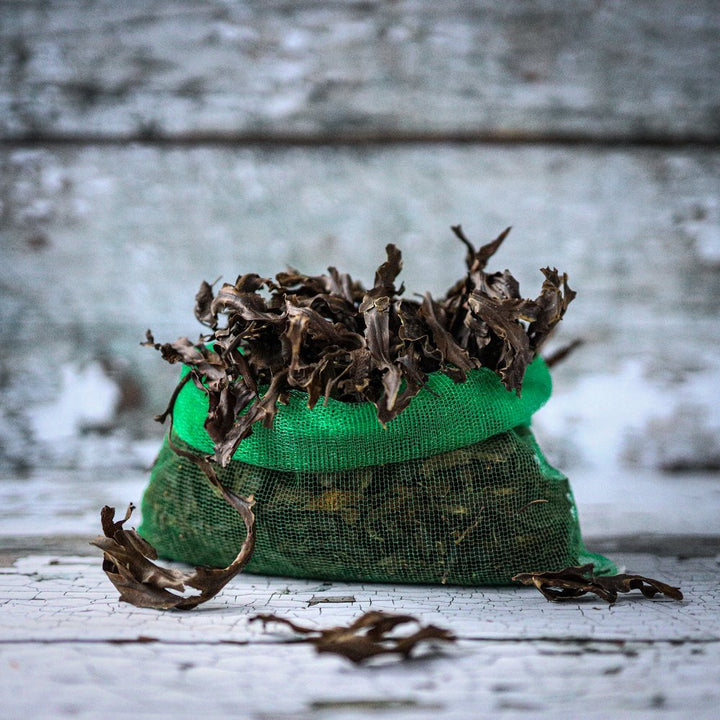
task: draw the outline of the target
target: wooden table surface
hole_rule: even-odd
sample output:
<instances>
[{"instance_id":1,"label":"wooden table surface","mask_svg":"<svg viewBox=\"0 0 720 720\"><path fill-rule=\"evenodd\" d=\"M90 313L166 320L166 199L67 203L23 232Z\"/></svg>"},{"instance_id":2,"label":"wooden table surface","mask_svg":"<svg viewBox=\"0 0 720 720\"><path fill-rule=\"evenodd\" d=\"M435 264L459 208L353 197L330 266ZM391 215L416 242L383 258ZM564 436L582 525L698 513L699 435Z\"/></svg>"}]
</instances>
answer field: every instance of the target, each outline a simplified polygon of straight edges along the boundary
<instances>
[{"instance_id":1,"label":"wooden table surface","mask_svg":"<svg viewBox=\"0 0 720 720\"><path fill-rule=\"evenodd\" d=\"M98 533L98 503L136 501L146 479L142 473L118 473L112 482L69 472L50 477L2 478L0 500L0 696L3 718L189 717L278 718L495 718L546 717L715 718L720 694L720 536L711 532L720 499L702 488L702 478L655 478L654 484L638 485L636 505L617 515L603 536L603 518L610 516L602 494L578 479L580 513L592 533L591 548L604 551L629 571L680 586L686 598L680 602L625 594L612 607L592 596L565 604L549 603L533 588L466 588L345 583L240 575L209 603L189 612L145 610L122 603L101 568L100 553L87 542ZM402 613L453 631L459 641L436 648L424 647L409 661L387 657L357 667L339 656L319 655L288 628L249 622L257 613L272 613L316 629L346 624L370 609ZM693 529L691 511L701 501L705 507ZM609 486L604 491L610 501L620 489ZM666 535L642 532L664 527ZM654 491L664 502L654 503L649 493Z\"/></svg>"}]
</instances>

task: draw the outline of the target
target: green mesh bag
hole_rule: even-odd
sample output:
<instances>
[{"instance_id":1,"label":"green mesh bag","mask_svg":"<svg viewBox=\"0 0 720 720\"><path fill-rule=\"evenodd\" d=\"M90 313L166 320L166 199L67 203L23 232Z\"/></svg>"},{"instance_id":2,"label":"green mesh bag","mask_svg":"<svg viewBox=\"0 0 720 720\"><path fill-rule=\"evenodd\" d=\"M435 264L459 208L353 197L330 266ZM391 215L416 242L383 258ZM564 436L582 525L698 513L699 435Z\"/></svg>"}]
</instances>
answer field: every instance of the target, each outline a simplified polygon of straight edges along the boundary
<instances>
[{"instance_id":1,"label":"green mesh bag","mask_svg":"<svg viewBox=\"0 0 720 720\"><path fill-rule=\"evenodd\" d=\"M506 390L495 372L483 368L469 372L466 382L457 384L442 373L432 373L426 386L403 412L384 426L379 423L372 403L346 403L331 398L309 410L304 393L292 391L287 405L281 406L270 428L260 425L241 443L227 467L216 469L220 481L236 494L256 497L257 545L246 572L330 580L477 585L509 584L513 575L594 562L596 575L617 572L608 559L585 551L576 509L568 479L546 461L530 430L531 416L550 398L551 380L547 365L538 357L526 370L521 395ZM246 533L242 520L213 490L198 466L175 452L166 437L142 501L142 522L139 531L164 557L199 565L222 567L231 562ZM212 453L213 444L203 428L208 409L207 396L192 383L186 383L175 401L172 444L198 454Z\"/></svg>"}]
</instances>

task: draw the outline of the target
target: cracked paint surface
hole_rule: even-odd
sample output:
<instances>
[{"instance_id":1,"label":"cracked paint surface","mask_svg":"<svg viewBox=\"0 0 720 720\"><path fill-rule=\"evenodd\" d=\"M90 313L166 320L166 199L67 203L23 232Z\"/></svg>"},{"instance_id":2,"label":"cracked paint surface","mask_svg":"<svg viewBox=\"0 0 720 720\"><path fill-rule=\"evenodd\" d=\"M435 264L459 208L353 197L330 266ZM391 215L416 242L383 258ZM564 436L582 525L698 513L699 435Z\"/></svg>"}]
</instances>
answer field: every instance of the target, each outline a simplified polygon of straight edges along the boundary
<instances>
[{"instance_id":1,"label":"cracked paint surface","mask_svg":"<svg viewBox=\"0 0 720 720\"><path fill-rule=\"evenodd\" d=\"M531 588L459 588L333 583L240 575L207 605L190 612L156 612L122 604L101 570L99 558L58 554L26 556L0 571L0 689L7 718L127 716L155 713L185 717L199 713L244 718L380 718L469 717L515 717L556 713L593 717L592 708L605 714L632 712L632 717L679 718L691 708L694 718L713 718L720 695L720 592L717 581L720 566L715 558L674 559L635 554L619 555L618 560L633 569L682 586L685 601L646 600L628 594L612 607L592 599L566 604L550 604ZM453 631L460 641L404 663L386 658L356 669L340 657L320 656L284 627L265 631L248 619L260 612L273 612L305 625L324 627L345 623L370 610L402 611Z\"/></svg>"}]
</instances>

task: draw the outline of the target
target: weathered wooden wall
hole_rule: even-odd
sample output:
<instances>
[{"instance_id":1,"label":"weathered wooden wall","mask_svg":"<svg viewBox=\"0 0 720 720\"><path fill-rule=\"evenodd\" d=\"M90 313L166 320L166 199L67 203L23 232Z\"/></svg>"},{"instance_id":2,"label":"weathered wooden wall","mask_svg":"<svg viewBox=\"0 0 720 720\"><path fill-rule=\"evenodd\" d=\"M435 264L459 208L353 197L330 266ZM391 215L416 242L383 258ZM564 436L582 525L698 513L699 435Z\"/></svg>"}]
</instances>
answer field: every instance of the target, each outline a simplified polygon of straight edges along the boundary
<instances>
[{"instance_id":1,"label":"weathered wooden wall","mask_svg":"<svg viewBox=\"0 0 720 720\"><path fill-rule=\"evenodd\" d=\"M578 293L559 340L583 336L588 343L557 370L556 397L538 423L558 461L632 462L655 466L720 466L720 418L713 395L720 378L718 301L720 278L720 3L681 0L492 2L247 2L138 0L129 2L12 0L0 4L0 338L0 450L5 464L109 464L143 462L140 439L153 447L160 432L148 419L162 406L175 376L151 351L138 346L147 326L162 340L200 331L191 314L198 282L250 271L272 274L290 263L313 273L334 264L369 282L388 241L405 249L405 281L410 291L442 291L462 273L463 251L448 229L459 221L478 244L511 224L515 229L496 262L515 271L529 296L540 286L539 267L550 264L567 271Z\"/></svg>"},{"instance_id":2,"label":"weathered wooden wall","mask_svg":"<svg viewBox=\"0 0 720 720\"><path fill-rule=\"evenodd\" d=\"M257 137L302 135L311 137L415 135L459 136L621 138L641 141L691 138L715 140L720 126L717 84L718 25L720 10L715 0L558 1L513 2L450 0L292 2L272 0L250 2L129 0L63 1L8 1L3 3L2 41L3 133L10 138L61 136L86 141L90 138L245 136Z\"/></svg>"}]
</instances>

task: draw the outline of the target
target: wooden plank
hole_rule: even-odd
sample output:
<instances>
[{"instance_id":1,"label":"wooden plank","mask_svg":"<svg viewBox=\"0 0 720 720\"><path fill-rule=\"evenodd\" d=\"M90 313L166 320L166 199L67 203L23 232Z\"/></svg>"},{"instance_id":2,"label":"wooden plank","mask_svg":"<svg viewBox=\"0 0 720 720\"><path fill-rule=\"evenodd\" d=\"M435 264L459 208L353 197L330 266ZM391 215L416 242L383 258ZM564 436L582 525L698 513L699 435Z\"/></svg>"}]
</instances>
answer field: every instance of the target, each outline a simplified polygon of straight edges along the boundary
<instances>
[{"instance_id":1,"label":"wooden plank","mask_svg":"<svg viewBox=\"0 0 720 720\"><path fill-rule=\"evenodd\" d=\"M50 551L21 559L0 571L3 610L0 637L4 667L0 682L5 718L129 717L300 718L323 720L329 717L370 720L426 720L433 718L599 717L598 706L611 717L715 718L719 697L717 608L720 594L714 560L684 556L683 560L636 554L618 557L629 569L682 587L684 603L622 597L612 609L592 596L563 604L550 604L533 588L464 588L331 583L240 575L204 608L185 613L143 610L120 602L101 569L100 558L75 557L65 552ZM382 656L358 668L336 655L317 652L288 628L249 620L258 613L273 614L315 630L348 624L370 610L412 615L422 624L450 629L458 641L417 647L410 662ZM310 604L319 596L354 596L354 603ZM416 624L400 624L398 634L414 632Z\"/></svg>"},{"instance_id":2,"label":"wooden plank","mask_svg":"<svg viewBox=\"0 0 720 720\"><path fill-rule=\"evenodd\" d=\"M115 395L96 377L98 361L121 387L122 403L136 411L111 420L126 424L129 431L147 437L152 415L163 408L176 375L151 350L138 347L148 326L162 342L184 334L195 338L202 328L192 316L193 296L200 282L252 271L271 276L289 264L314 274L333 264L370 284L389 241L404 250L407 293L429 290L440 296L463 272L464 250L448 227L460 222L476 245L490 240L509 224L515 228L492 264L495 269L512 268L526 295L536 296L543 278L538 269L549 264L567 272L577 294L557 342L583 337L588 344L555 373L560 388L592 374L615 373L634 360L651 380L667 382L667 408L701 403L678 424L646 429L650 438L687 437L698 461L710 466L720 454L711 406L687 392L686 381L717 378L720 325L716 307L720 261L720 153L707 151L613 150L471 146L374 148L274 149L211 148L175 149L138 145L125 148L71 147L0 151L0 200L3 210L0 275L0 330L4 408L0 420L5 453L19 460L37 457L33 439L68 393L88 393L86 385L63 385L63 371L84 369L83 381L112 399ZM68 433L80 436L85 423L103 426L104 418L87 410ZM122 461L122 447L85 460L89 464ZM619 408L610 404L603 412L617 425ZM56 427L52 434L60 445L69 439Z\"/></svg>"},{"instance_id":3,"label":"wooden plank","mask_svg":"<svg viewBox=\"0 0 720 720\"><path fill-rule=\"evenodd\" d=\"M578 327L598 327L593 336L601 339L618 318L608 318L608 308L617 309L629 327L715 318L720 182L720 153L704 151L616 150L612 152L551 147L513 147L442 146L429 153L425 147L296 149L164 148L138 145L126 148L77 147L11 150L1 152L5 297L3 313L30 321L27 310L42 308L43 321L58 326L97 324L105 316L114 325L159 321L180 331L192 324L192 297L200 280L254 271L270 276L289 263L309 272L320 272L333 263L369 283L389 241L406 250L404 274L409 291L441 293L462 274L464 250L448 228L461 222L475 243L489 241L509 224L516 227L495 261L516 271L529 295L538 289L542 278L537 268L549 264L568 271L580 294L568 318Z\"/></svg>"},{"instance_id":4,"label":"wooden plank","mask_svg":"<svg viewBox=\"0 0 720 720\"><path fill-rule=\"evenodd\" d=\"M4 140L25 137L96 139L142 138L317 141L398 138L571 139L682 142L686 140L718 141L720 96L720 5L713 0L638 0L634 3L548 0L526 3L408 0L404 2L221 2L217 0L141 0L85 2L3 1L0 8L0 135Z\"/></svg>"}]
</instances>

